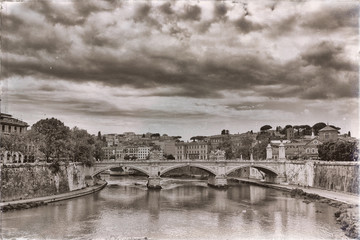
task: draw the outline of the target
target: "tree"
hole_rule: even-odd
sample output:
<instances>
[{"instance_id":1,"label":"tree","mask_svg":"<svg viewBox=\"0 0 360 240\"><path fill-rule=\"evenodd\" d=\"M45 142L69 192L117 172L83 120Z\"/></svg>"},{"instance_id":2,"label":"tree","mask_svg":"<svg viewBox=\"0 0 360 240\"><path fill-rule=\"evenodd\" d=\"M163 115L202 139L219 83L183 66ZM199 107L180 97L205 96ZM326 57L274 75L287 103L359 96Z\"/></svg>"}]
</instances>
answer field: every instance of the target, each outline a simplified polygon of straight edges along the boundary
<instances>
[{"instance_id":1,"label":"tree","mask_svg":"<svg viewBox=\"0 0 360 240\"><path fill-rule=\"evenodd\" d=\"M85 130L74 127L71 131L71 149L72 157L73 161L80 162L84 163L85 165L90 166L93 164L94 160L95 150L96 152L95 142L94 138ZM98 152L98 158L100 154L101 156L101 152L102 151ZM98 145L100 145L100 141L98 141Z\"/></svg>"},{"instance_id":2,"label":"tree","mask_svg":"<svg viewBox=\"0 0 360 240\"><path fill-rule=\"evenodd\" d=\"M230 159L234 158L234 155L232 150L231 141L228 139L224 141L218 146L218 149L226 151L225 152L225 159Z\"/></svg>"},{"instance_id":3,"label":"tree","mask_svg":"<svg viewBox=\"0 0 360 240\"><path fill-rule=\"evenodd\" d=\"M235 156L236 158L240 158L242 156L243 159L250 159L250 154L252 149L253 139L251 136L247 135L243 137L240 142L240 146L236 147L235 152Z\"/></svg>"},{"instance_id":4,"label":"tree","mask_svg":"<svg viewBox=\"0 0 360 240\"><path fill-rule=\"evenodd\" d=\"M330 141L324 143L318 147L319 157L321 160L328 161L358 161L359 155L358 142L340 141Z\"/></svg>"},{"instance_id":5,"label":"tree","mask_svg":"<svg viewBox=\"0 0 360 240\"><path fill-rule=\"evenodd\" d=\"M270 125L265 125L260 128L261 132L264 132L272 128Z\"/></svg>"},{"instance_id":6,"label":"tree","mask_svg":"<svg viewBox=\"0 0 360 240\"><path fill-rule=\"evenodd\" d=\"M155 134L151 134L151 138L159 138L160 136L160 134L158 133L153 133Z\"/></svg>"},{"instance_id":7,"label":"tree","mask_svg":"<svg viewBox=\"0 0 360 240\"><path fill-rule=\"evenodd\" d=\"M175 158L172 154L166 155L168 154L164 154L164 157L168 160L175 160Z\"/></svg>"},{"instance_id":8,"label":"tree","mask_svg":"<svg viewBox=\"0 0 360 240\"><path fill-rule=\"evenodd\" d=\"M319 123L314 124L312 127L314 131L314 134L317 135L318 135L319 130L325 127L326 125L326 124L322 122L317 122Z\"/></svg>"},{"instance_id":9,"label":"tree","mask_svg":"<svg viewBox=\"0 0 360 240\"><path fill-rule=\"evenodd\" d=\"M229 130L222 129L224 130L221 131L221 135L229 135Z\"/></svg>"},{"instance_id":10,"label":"tree","mask_svg":"<svg viewBox=\"0 0 360 240\"><path fill-rule=\"evenodd\" d=\"M268 144L268 141L263 141L259 142L254 146L253 151L253 155L254 159L266 159L266 148Z\"/></svg>"},{"instance_id":11,"label":"tree","mask_svg":"<svg viewBox=\"0 0 360 240\"><path fill-rule=\"evenodd\" d=\"M99 131L97 136L97 140L101 141L102 139L101 131Z\"/></svg>"},{"instance_id":12,"label":"tree","mask_svg":"<svg viewBox=\"0 0 360 240\"><path fill-rule=\"evenodd\" d=\"M105 154L102 148L103 146L103 142L98 140L95 142L94 151L94 158L98 161L102 161L105 155Z\"/></svg>"},{"instance_id":13,"label":"tree","mask_svg":"<svg viewBox=\"0 0 360 240\"><path fill-rule=\"evenodd\" d=\"M67 150L67 143L69 139L70 135L70 130L64 123L57 119L53 118L49 119L43 119L34 124L31 129L36 137L35 136L35 140L39 147L39 150L44 154L47 161L51 158L57 158L57 160L60 160L60 157L64 157L68 151Z\"/></svg>"},{"instance_id":14,"label":"tree","mask_svg":"<svg viewBox=\"0 0 360 240\"><path fill-rule=\"evenodd\" d=\"M191 137L190 140L195 141L201 141L205 139L207 137L203 136L193 136L195 137Z\"/></svg>"}]
</instances>

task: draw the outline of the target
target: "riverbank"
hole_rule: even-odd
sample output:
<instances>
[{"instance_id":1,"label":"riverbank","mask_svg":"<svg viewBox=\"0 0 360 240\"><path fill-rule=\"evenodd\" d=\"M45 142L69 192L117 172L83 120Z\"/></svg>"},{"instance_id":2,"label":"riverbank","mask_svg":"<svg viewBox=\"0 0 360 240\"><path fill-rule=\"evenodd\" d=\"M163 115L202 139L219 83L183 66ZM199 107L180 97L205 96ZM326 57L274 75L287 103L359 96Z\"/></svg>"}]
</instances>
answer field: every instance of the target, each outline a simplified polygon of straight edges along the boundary
<instances>
[{"instance_id":1,"label":"riverbank","mask_svg":"<svg viewBox=\"0 0 360 240\"><path fill-rule=\"evenodd\" d=\"M100 182L96 185L78 190L73 191L65 193L54 195L35 198L29 199L10 201L4 202L0 202L0 208L2 212L13 210L27 209L29 208L36 207L48 204L48 203L60 201L79 197L83 196L97 192L101 190L107 185L107 181L98 181Z\"/></svg>"},{"instance_id":2,"label":"riverbank","mask_svg":"<svg viewBox=\"0 0 360 240\"><path fill-rule=\"evenodd\" d=\"M359 220L359 201L360 199L358 195L351 194L339 192L334 192L322 189L301 187L293 185L287 185L277 184L262 182L258 180L238 178L232 178L231 180L270 188L290 192L291 197L303 198L305 200L303 202L307 204L315 201L327 204L338 209L338 210L335 214L336 221L340 224L340 228L344 231L346 236L356 239L360 239L360 235L359 231L360 227Z\"/></svg>"}]
</instances>

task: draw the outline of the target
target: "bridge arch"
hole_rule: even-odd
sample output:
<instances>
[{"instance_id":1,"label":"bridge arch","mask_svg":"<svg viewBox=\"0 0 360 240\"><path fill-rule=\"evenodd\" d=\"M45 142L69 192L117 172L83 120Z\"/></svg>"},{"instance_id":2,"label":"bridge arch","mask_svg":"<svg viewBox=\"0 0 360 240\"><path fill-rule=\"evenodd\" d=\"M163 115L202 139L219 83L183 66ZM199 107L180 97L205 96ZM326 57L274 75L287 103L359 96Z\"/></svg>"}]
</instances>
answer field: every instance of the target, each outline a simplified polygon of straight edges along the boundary
<instances>
[{"instance_id":1,"label":"bridge arch","mask_svg":"<svg viewBox=\"0 0 360 240\"><path fill-rule=\"evenodd\" d=\"M112 165L108 166L98 169L97 169L93 172L92 177L93 177L107 170L110 170L111 168L126 167L133 169L134 169L147 175L148 176L150 176L149 172L142 168L137 166L130 165L124 164L123 166L118 164L116 165Z\"/></svg>"},{"instance_id":2,"label":"bridge arch","mask_svg":"<svg viewBox=\"0 0 360 240\"><path fill-rule=\"evenodd\" d=\"M160 172L160 176L161 176L166 173L170 171L175 169L189 166L192 167L198 168L210 173L216 176L217 174L214 170L208 167L197 164L193 164L183 163L185 164L180 164L173 166L168 167L164 169Z\"/></svg>"},{"instance_id":3,"label":"bridge arch","mask_svg":"<svg viewBox=\"0 0 360 240\"><path fill-rule=\"evenodd\" d=\"M280 173L276 170L270 167L262 165L255 165L247 164L249 165L244 165L232 168L230 170L226 171L226 175L227 175L239 169L244 168L250 167L254 168L263 172L267 175L278 176L279 174Z\"/></svg>"}]
</instances>

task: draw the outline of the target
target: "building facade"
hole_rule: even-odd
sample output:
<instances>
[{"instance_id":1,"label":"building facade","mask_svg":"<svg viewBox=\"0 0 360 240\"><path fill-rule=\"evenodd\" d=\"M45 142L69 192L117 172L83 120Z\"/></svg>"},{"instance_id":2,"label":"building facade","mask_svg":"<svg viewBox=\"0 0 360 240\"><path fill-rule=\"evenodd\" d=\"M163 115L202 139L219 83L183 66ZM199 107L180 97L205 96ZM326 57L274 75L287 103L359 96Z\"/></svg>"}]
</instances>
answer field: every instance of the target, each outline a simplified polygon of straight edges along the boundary
<instances>
[{"instance_id":1,"label":"building facade","mask_svg":"<svg viewBox=\"0 0 360 240\"><path fill-rule=\"evenodd\" d=\"M12 115L3 113L1 113L0 116L0 125L1 133L7 135L7 134L16 133L20 133L18 134L24 133L26 132L29 125L27 123L12 117Z\"/></svg>"},{"instance_id":2,"label":"building facade","mask_svg":"<svg viewBox=\"0 0 360 240\"><path fill-rule=\"evenodd\" d=\"M338 138L338 130L328 125L321 129L320 129L318 134L319 136L319 140L323 142L330 141L336 141Z\"/></svg>"},{"instance_id":3,"label":"building facade","mask_svg":"<svg viewBox=\"0 0 360 240\"><path fill-rule=\"evenodd\" d=\"M205 160L209 159L210 145L208 142L204 141L195 141L193 142L188 143L180 142L175 144L176 148L176 150L175 159L179 160L186 159L190 159Z\"/></svg>"}]
</instances>

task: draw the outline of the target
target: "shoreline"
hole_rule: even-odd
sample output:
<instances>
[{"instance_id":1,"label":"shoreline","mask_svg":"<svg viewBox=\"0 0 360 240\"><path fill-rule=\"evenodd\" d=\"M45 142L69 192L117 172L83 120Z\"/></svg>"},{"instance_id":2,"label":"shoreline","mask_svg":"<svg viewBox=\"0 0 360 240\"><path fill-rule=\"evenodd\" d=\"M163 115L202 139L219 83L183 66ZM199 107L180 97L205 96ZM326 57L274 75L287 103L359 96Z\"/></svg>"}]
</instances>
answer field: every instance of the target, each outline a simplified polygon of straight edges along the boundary
<instances>
[{"instance_id":1,"label":"shoreline","mask_svg":"<svg viewBox=\"0 0 360 240\"><path fill-rule=\"evenodd\" d=\"M258 180L247 179L245 178L239 178L233 177L228 179L231 181L234 181L246 183L274 189L284 191L290 192L296 189L300 189L306 193L309 194L316 194L320 196L321 197L326 198L331 200L354 205L359 205L360 203L360 196L352 193L347 193L343 192L333 191L322 189L309 187L309 188L293 185L277 184L266 182L262 182Z\"/></svg>"},{"instance_id":2,"label":"shoreline","mask_svg":"<svg viewBox=\"0 0 360 240\"><path fill-rule=\"evenodd\" d=\"M293 198L302 198L304 203L308 204L312 202L318 202L327 204L338 209L335 213L334 217L346 236L355 239L360 239L359 206L359 196L351 194L335 192L330 191L321 189L313 188L306 188L293 185L287 185L275 184L248 179L236 178L232 178L228 180L234 181L238 183L245 183L265 187L283 191L289 192Z\"/></svg>"},{"instance_id":3,"label":"shoreline","mask_svg":"<svg viewBox=\"0 0 360 240\"><path fill-rule=\"evenodd\" d=\"M60 194L53 195L41 197L33 198L18 200L2 202L0 202L0 207L2 212L5 212L11 210L17 210L41 206L50 203L75 198L91 194L97 192L101 190L108 184L104 179L102 184L89 187Z\"/></svg>"}]
</instances>

